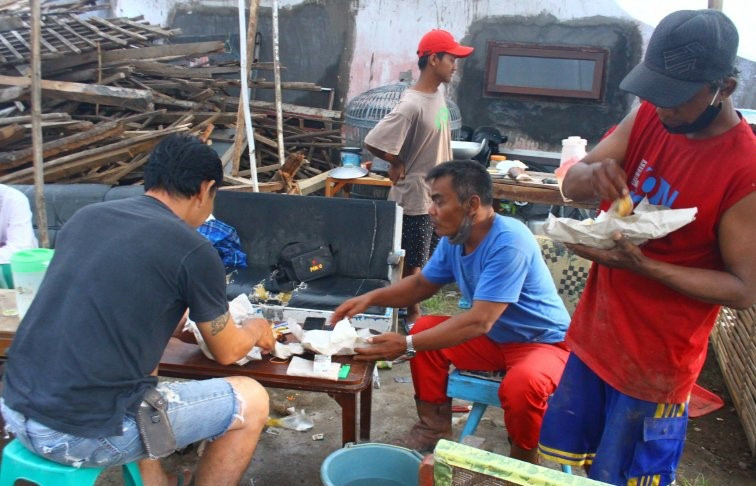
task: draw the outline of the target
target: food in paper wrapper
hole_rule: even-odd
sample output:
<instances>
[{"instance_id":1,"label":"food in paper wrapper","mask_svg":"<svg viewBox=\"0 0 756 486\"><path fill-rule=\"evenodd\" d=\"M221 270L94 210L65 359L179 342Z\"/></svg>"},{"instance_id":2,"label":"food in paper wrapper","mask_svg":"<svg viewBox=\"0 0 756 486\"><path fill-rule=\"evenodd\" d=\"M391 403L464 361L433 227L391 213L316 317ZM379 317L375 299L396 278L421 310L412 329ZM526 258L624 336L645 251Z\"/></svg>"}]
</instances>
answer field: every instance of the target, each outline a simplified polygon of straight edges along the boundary
<instances>
[{"instance_id":1,"label":"food in paper wrapper","mask_svg":"<svg viewBox=\"0 0 756 486\"><path fill-rule=\"evenodd\" d=\"M617 232L634 244L639 245L650 239L660 238L686 225L694 220L698 208L670 209L664 206L651 205L645 197L638 205L631 216L619 217L611 211L602 213L594 220L586 220L580 221L569 218L558 218L550 214L543 227L544 233L556 241L567 243L580 244L596 248L609 249L616 245L611 237Z\"/></svg>"},{"instance_id":2,"label":"food in paper wrapper","mask_svg":"<svg viewBox=\"0 0 756 486\"><path fill-rule=\"evenodd\" d=\"M608 211L620 217L625 217L630 215L633 211L633 203L631 198L628 194L614 201Z\"/></svg>"}]
</instances>

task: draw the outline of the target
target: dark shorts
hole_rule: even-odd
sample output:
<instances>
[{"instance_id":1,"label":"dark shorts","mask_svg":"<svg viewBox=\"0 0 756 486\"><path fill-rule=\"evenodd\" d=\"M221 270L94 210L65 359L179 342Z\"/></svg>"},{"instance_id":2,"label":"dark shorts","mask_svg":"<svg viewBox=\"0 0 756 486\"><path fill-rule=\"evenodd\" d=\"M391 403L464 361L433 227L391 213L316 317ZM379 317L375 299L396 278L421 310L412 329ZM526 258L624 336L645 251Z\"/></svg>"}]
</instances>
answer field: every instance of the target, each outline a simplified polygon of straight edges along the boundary
<instances>
[{"instance_id":1,"label":"dark shorts","mask_svg":"<svg viewBox=\"0 0 756 486\"><path fill-rule=\"evenodd\" d=\"M684 445L688 414L687 403L655 403L634 398L620 392L607 384L572 353L568 360L557 389L551 398L542 424L539 449L542 456L560 463L576 466L591 464L589 478L612 484L636 486L648 485L663 486L673 484L676 470Z\"/></svg>"},{"instance_id":2,"label":"dark shorts","mask_svg":"<svg viewBox=\"0 0 756 486\"><path fill-rule=\"evenodd\" d=\"M430 216L426 214L424 215L403 215L402 240L401 245L405 252L405 267L415 267L419 268L423 267L428 260L433 232L433 228L431 224Z\"/></svg>"}]
</instances>

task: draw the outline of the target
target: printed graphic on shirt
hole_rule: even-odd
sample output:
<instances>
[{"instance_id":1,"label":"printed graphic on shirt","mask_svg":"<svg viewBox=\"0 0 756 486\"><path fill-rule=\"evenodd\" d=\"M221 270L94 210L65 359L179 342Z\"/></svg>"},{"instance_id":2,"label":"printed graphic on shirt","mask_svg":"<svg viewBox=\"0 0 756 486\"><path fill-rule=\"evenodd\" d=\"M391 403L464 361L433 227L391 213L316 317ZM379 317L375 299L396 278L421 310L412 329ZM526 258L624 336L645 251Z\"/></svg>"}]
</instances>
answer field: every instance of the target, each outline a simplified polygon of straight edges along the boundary
<instances>
[{"instance_id":1,"label":"printed graphic on shirt","mask_svg":"<svg viewBox=\"0 0 756 486\"><path fill-rule=\"evenodd\" d=\"M650 204L663 206L671 208L679 193L677 189L673 188L671 183L664 178L654 172L654 167L649 167L649 163L646 159L642 159L632 178L630 195L635 205L642 200L644 196L648 198Z\"/></svg>"},{"instance_id":2,"label":"printed graphic on shirt","mask_svg":"<svg viewBox=\"0 0 756 486\"><path fill-rule=\"evenodd\" d=\"M435 117L435 124L438 131L441 131L446 129L449 123L450 113L447 107L443 106L444 107L440 108Z\"/></svg>"}]
</instances>

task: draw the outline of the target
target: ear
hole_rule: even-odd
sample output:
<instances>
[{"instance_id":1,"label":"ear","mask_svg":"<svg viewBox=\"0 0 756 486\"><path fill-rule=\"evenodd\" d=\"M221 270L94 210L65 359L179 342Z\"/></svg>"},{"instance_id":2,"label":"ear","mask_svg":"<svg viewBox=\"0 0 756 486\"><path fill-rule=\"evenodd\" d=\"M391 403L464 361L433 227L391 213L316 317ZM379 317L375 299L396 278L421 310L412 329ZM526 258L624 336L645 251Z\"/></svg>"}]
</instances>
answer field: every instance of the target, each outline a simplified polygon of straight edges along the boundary
<instances>
[{"instance_id":1,"label":"ear","mask_svg":"<svg viewBox=\"0 0 756 486\"><path fill-rule=\"evenodd\" d=\"M738 82L736 78L732 77L726 77L723 81L723 87L719 90L723 98L730 97L735 90L737 86Z\"/></svg>"},{"instance_id":2,"label":"ear","mask_svg":"<svg viewBox=\"0 0 756 486\"><path fill-rule=\"evenodd\" d=\"M214 198L214 193L216 189L214 180L206 180L201 182L200 190L198 195L202 204L207 200Z\"/></svg>"},{"instance_id":3,"label":"ear","mask_svg":"<svg viewBox=\"0 0 756 486\"><path fill-rule=\"evenodd\" d=\"M469 201L470 211L473 214L477 212L481 205L481 202L480 197L481 196L475 195L471 197Z\"/></svg>"}]
</instances>

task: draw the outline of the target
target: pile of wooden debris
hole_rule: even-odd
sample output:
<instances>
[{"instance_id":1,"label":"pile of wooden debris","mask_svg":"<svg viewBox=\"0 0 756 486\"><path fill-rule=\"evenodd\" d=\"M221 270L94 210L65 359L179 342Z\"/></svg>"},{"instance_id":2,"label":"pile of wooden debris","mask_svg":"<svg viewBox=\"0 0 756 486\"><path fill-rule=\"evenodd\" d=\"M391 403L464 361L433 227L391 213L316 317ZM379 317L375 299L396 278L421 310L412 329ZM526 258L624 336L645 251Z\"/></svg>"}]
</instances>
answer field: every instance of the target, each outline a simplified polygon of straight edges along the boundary
<instances>
[{"instance_id":1,"label":"pile of wooden debris","mask_svg":"<svg viewBox=\"0 0 756 486\"><path fill-rule=\"evenodd\" d=\"M104 18L90 15L84 16L65 9L51 11L43 11L41 48L43 104L42 108L44 176L46 182L95 182L113 184L141 183L141 169L151 149L166 135L181 132L194 134L214 145L227 168L226 184L249 186L251 170L248 158L233 164L233 142L239 102L240 66L237 60L214 61L214 54L225 50L221 41L169 44L179 30L166 30L137 18ZM261 190L308 193L323 187L325 173L331 168L332 152L341 146L341 112L332 110L333 91L310 83L284 82L281 89L331 92L327 109L283 103L285 161L279 161L274 103L252 100L256 166ZM33 179L29 100L30 25L23 15L13 15L16 27L0 32L0 183L15 184L31 183ZM270 89L274 83L254 80L250 86L256 89ZM272 70L272 63L255 63L250 69ZM27 2L9 2L18 5Z\"/></svg>"}]
</instances>

